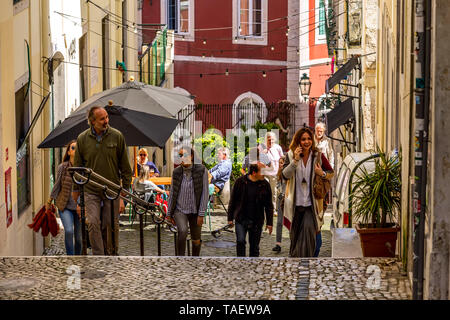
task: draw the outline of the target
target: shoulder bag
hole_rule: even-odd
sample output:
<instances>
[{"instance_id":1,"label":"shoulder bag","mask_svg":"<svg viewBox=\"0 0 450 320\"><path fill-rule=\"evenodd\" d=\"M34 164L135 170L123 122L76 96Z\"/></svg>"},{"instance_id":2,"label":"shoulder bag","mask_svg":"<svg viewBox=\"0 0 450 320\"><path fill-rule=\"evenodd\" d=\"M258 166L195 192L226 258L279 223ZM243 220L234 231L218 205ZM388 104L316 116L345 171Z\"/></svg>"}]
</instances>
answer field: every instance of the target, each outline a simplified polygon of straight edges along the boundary
<instances>
[{"instance_id":1,"label":"shoulder bag","mask_svg":"<svg viewBox=\"0 0 450 320\"><path fill-rule=\"evenodd\" d=\"M324 199L326 195L330 189L331 188L330 181L327 180L316 174L315 173L313 184L313 192L315 199ZM322 164L321 157L321 153L319 151L318 156L318 162L321 167Z\"/></svg>"}]
</instances>

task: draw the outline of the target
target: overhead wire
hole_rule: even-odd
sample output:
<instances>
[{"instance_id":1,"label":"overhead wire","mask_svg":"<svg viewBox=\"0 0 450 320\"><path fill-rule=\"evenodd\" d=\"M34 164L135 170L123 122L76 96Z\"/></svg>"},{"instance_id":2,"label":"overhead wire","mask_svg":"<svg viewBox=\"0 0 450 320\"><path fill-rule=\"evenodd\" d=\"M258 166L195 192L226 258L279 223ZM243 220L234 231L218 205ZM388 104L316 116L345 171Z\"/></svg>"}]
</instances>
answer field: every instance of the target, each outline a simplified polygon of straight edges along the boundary
<instances>
[{"instance_id":1,"label":"overhead wire","mask_svg":"<svg viewBox=\"0 0 450 320\"><path fill-rule=\"evenodd\" d=\"M119 19L126 21L130 23L134 26L138 26L143 24L137 24L136 22L129 20L106 9L97 4L91 0L86 0L87 3L90 3L105 13L118 18ZM264 21L261 21L261 23L269 23L282 20L286 20L290 17L295 17L295 16L311 12L322 8L319 6L302 12L298 12L293 14ZM233 25L228 27L206 28L194 28L193 31L212 31L217 30L234 29ZM346 0L340 0L333 6L335 7L342 3L346 2ZM146 29L144 26L138 29L145 30L159 30L157 29ZM120 22L123 26L130 27L128 24L124 24ZM325 10L327 9L325 6Z\"/></svg>"},{"instance_id":2,"label":"overhead wire","mask_svg":"<svg viewBox=\"0 0 450 320\"><path fill-rule=\"evenodd\" d=\"M233 52L238 51L249 50L270 49L270 45L265 46L259 46L245 47L241 47L238 49L204 49L190 46L189 49L192 50L202 51L217 52ZM298 35L296 35L296 37L300 37L310 33L314 31L320 27L321 26L317 26L305 32ZM290 40L295 40L298 38L289 38L282 41L277 41L277 45L286 43ZM336 17L341 15L345 13L343 12L336 16ZM240 47L241 46L246 44L239 43ZM248 45L252 45L250 42Z\"/></svg>"},{"instance_id":3,"label":"overhead wire","mask_svg":"<svg viewBox=\"0 0 450 320\"><path fill-rule=\"evenodd\" d=\"M224 52L239 51L251 49L251 50L260 49L265 49L269 48L269 45L263 47L259 46L257 47L234 49L208 49L196 48L191 46L190 49L198 50L200 51L219 52L223 53ZM309 66L293 67L278 67L273 69L267 70L267 72L280 71L291 69L306 69L312 66L325 65L325 64L329 65L330 61L318 64L313 64ZM121 18L120 16L100 7L92 1L88 0L87 2L89 2L100 8L100 9L106 13L116 17ZM252 71L236 72L228 72L228 74L243 74L261 72L266 70L250 70ZM66 14L54 11L64 17L69 18L69 17L87 21L89 20L80 17L76 17ZM67 63L76 64L82 67L99 68L104 68L90 65L81 65L76 63L64 61L62 62ZM317 29L321 25L317 25L317 26L310 30L301 34L297 36L299 37L305 35ZM271 22L279 20L287 19L288 16L269 20L267 22ZM137 73L149 73L148 71L144 71L128 70L128 72ZM194 75L198 76L200 73L184 73L186 74L177 73L177 75ZM204 73L200 75L221 75L225 73ZM295 50L298 52L302 49L311 47L317 44L305 47L297 47ZM119 44L123 47L125 46L121 43L109 38L105 38L108 40ZM318 8L314 8L307 11L301 13L297 13L292 16L300 14L309 12ZM303 26L299 26L298 29L318 23L316 22ZM142 50L140 49L128 46L125 47L138 51ZM88 30L98 35L103 37L104 36L98 33L93 30ZM111 68L105 67L106 69L113 70L120 70L117 68ZM280 43L284 43L289 40L291 40L294 38L290 38ZM346 12L343 12L334 17L338 17ZM111 22L117 23L119 22L108 19ZM123 19L129 22L131 20ZM291 50L287 50L287 52L292 52ZM304 21L309 20L309 18L304 20ZM294 61L286 61L289 62L296 62ZM154 30L160 30L159 28ZM322 45L321 43L316 45ZM128 28L128 25L125 26ZM273 50L273 47L270 48Z\"/></svg>"},{"instance_id":4,"label":"overhead wire","mask_svg":"<svg viewBox=\"0 0 450 320\"><path fill-rule=\"evenodd\" d=\"M44 91L51 92L49 90L43 87L34 81L32 80L30 81L41 89L46 90Z\"/></svg>"},{"instance_id":5,"label":"overhead wire","mask_svg":"<svg viewBox=\"0 0 450 320\"><path fill-rule=\"evenodd\" d=\"M227 52L233 52L245 50L258 50L271 48L268 46L256 46L250 47L244 48L246 47L241 47L238 49L214 49L200 48L189 46L189 49L198 51L207 52L218 52L222 53ZM108 40L115 43L119 44L123 47L126 47L139 52L141 49L122 44L122 43L110 38L105 38ZM60 12L54 11L56 13L60 15L64 18L66 18L75 23L80 24L69 19L72 18L81 19L85 18L76 17L66 14ZM295 49L297 52L302 49L308 48L313 46L324 45L322 44L315 44L305 47L298 47ZM316 27L301 34L297 36L299 37L305 35L315 30L321 26L316 26ZM288 40L292 40L296 38L290 38L276 44L285 44ZM103 37L103 35L90 29L88 31ZM307 25L299 27L300 28L312 25L317 23L312 23ZM177 42L177 46L181 44L183 42ZM295 50L287 50L287 52L292 52ZM238 44L241 46L246 44ZM174 43L168 42L172 45ZM251 43L247 44L251 46ZM342 14L342 13L337 16ZM191 43L186 43L189 44Z\"/></svg>"},{"instance_id":6,"label":"overhead wire","mask_svg":"<svg viewBox=\"0 0 450 320\"><path fill-rule=\"evenodd\" d=\"M313 64L301 66L289 67L281 67L267 69L242 71L234 72L230 72L228 69L228 75L251 74L255 73L270 72L278 72L281 70L294 70L292 69L304 70L314 66L326 65L330 62L322 62L324 63ZM165 72L165 74L170 74L180 76L197 76L201 75L201 77L206 76L226 75L226 72L202 73L185 73ZM76 63L74 62L67 61L56 59L62 63L77 65L83 68L90 68L103 69L103 67ZM146 73L144 74L153 73L143 70L142 71L136 70L126 70L130 73ZM353 58L353 57L337 60L336 63L343 63ZM118 68L108 67L104 67L105 69L109 70L122 71ZM363 57L371 55L376 54L376 52L365 54L358 57Z\"/></svg>"},{"instance_id":7,"label":"overhead wire","mask_svg":"<svg viewBox=\"0 0 450 320\"><path fill-rule=\"evenodd\" d=\"M119 19L123 18L122 17L108 10L103 8L91 0L85 1L92 4L99 9L105 13L105 14L117 17ZM299 13L295 13L295 14L277 18L271 20L267 20L267 22L272 22L280 20L284 20L290 17L310 12L310 11L320 9L320 7L316 7L318 8L313 8L303 12ZM136 22L126 19L122 19L124 20L132 24L132 28L142 31L148 30L155 31L159 31L162 29L150 28L146 28L144 27L138 28ZM118 26L126 27L126 31L131 32L136 35L136 32L129 30L130 26L121 22L113 20L109 18L107 19L112 22ZM237 37L227 38L221 38L215 39L211 38L199 37L197 38L204 38L207 40L233 40ZM185 35L175 33L173 37L184 39ZM267 33L273 31L284 30L287 26L283 26L278 29L262 32ZM231 29L235 27L221 27L217 30L223 30L226 28ZM194 27L193 31L202 31L202 29L195 29ZM300 21L299 22L310 20L309 16L308 18ZM293 29L293 30L301 28L305 26L300 26ZM215 28L207 28L209 31ZM239 37L245 40L245 37L241 36ZM342 2L346 0L341 0L338 2ZM318 24L316 22L311 24ZM100 23L102 22L96 21ZM251 38L251 36L248 37Z\"/></svg>"},{"instance_id":8,"label":"overhead wire","mask_svg":"<svg viewBox=\"0 0 450 320\"><path fill-rule=\"evenodd\" d=\"M126 45L124 45L120 42L116 40L106 37L103 35L91 29L88 29L88 31L93 33L97 35L105 38L105 39L115 43L119 44L123 47L125 47L134 50L139 51L139 49L137 48ZM81 23L70 20L71 16L60 12L54 11L55 13L59 14L63 18L69 19L69 20L78 25L82 26L82 24Z\"/></svg>"}]
</instances>

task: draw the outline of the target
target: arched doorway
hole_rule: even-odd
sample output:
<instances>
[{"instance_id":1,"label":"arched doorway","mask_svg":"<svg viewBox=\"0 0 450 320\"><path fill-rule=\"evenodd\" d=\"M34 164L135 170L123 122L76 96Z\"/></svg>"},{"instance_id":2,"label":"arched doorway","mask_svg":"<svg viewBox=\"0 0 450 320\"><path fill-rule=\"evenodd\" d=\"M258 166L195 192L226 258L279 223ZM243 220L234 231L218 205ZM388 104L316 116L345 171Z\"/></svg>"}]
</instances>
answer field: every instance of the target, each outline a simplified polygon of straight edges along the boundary
<instances>
[{"instance_id":1,"label":"arched doorway","mask_svg":"<svg viewBox=\"0 0 450 320\"><path fill-rule=\"evenodd\" d=\"M265 124L268 112L266 105L263 99L258 95L254 93L249 91L238 96L234 102L233 107L233 130L237 130L240 128L247 130L252 128L258 121Z\"/></svg>"}]
</instances>

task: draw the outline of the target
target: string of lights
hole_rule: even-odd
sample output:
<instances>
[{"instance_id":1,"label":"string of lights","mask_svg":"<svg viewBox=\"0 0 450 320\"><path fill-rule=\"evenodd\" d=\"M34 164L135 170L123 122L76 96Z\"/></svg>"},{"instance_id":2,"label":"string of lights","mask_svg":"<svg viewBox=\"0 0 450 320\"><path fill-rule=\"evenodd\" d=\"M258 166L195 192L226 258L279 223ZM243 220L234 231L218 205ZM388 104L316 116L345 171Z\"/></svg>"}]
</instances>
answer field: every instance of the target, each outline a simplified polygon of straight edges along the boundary
<instances>
[{"instance_id":1,"label":"string of lights","mask_svg":"<svg viewBox=\"0 0 450 320\"><path fill-rule=\"evenodd\" d=\"M160 29L142 27L142 24L136 24L136 22L129 20L106 9L100 6L91 0L86 0L87 3L90 3L105 13L109 15L114 16L131 24L132 28L136 28L138 30L153 30L155 31ZM298 15L305 14L315 10L321 9L321 7L316 7L305 11L296 13L289 15L272 19L265 21L260 22L263 23L269 23L282 20L286 20L290 17L294 17ZM202 28L194 28L193 31L209 31L220 30L233 29L232 25L227 27ZM346 2L346 0L340 0L335 5L335 7L342 3ZM129 24L123 24L122 22L118 22L124 27L130 28ZM140 28L136 27L140 25Z\"/></svg>"},{"instance_id":2,"label":"string of lights","mask_svg":"<svg viewBox=\"0 0 450 320\"><path fill-rule=\"evenodd\" d=\"M126 45L123 45L122 42L106 37L103 35L91 29L87 29L89 30L87 31L95 34L103 38L103 37L107 40L118 44L121 45L122 49L124 47L131 49L131 50L140 51L140 49ZM82 26L82 24L81 23L70 20L71 16L70 18L69 15L55 11L54 12L60 15L64 18L68 19L74 23L80 26Z\"/></svg>"},{"instance_id":3,"label":"string of lights","mask_svg":"<svg viewBox=\"0 0 450 320\"><path fill-rule=\"evenodd\" d=\"M227 52L233 52L245 50L259 50L264 49L266 50L270 48L270 50L275 51L275 45L267 46L260 46L244 47L243 48L241 44L239 49L216 49L198 48L190 46L189 49L192 50L205 52L218 52L222 53ZM74 17L60 12L54 11L63 17L68 19L73 18L83 19L84 18ZM301 49L305 49L314 46L323 44L315 44L306 47L296 48L297 54ZM299 35L300 36L305 35L311 32L316 30L320 26L316 26L316 27L306 32ZM123 48L123 44L115 40L109 38L105 38L111 41L121 45ZM129 48L136 51L140 51L140 49L125 45L125 47ZM295 38L291 38L277 43L279 44L283 44L290 40ZM103 37L101 34L89 29L89 31ZM177 46L181 44L183 42L178 42ZM286 52L293 52L293 50L289 50ZM168 43L172 46L175 45L172 43ZM201 56L206 57L206 53ZM305 27L313 24L307 25L302 27ZM78 23L71 20L69 20L75 23Z\"/></svg>"},{"instance_id":4,"label":"string of lights","mask_svg":"<svg viewBox=\"0 0 450 320\"><path fill-rule=\"evenodd\" d=\"M267 77L267 73L276 72L282 72L286 70L291 70L295 69L302 70L306 70L314 66L326 65L330 62L322 62L324 63L306 65L302 66L288 67L280 67L261 70L236 71L234 72L228 69L224 72L206 73L185 73L165 72L165 74L180 76L194 76L198 77L211 76L222 76L237 75L248 74L261 73L263 77ZM80 69L85 68L90 68L103 69L103 67L76 63L74 62L59 60L62 63L76 65L80 67ZM152 73L144 70L141 71L137 70L128 70L129 73L141 74L145 74ZM352 58L347 58L336 61L337 64L342 64L346 62ZM118 68L110 67L105 67L106 70L122 71ZM375 54L377 53L375 52L364 54L359 57L363 57Z\"/></svg>"},{"instance_id":5,"label":"string of lights","mask_svg":"<svg viewBox=\"0 0 450 320\"><path fill-rule=\"evenodd\" d=\"M273 32L280 31L284 32L287 37L291 30L296 30L313 25L317 24L317 22L313 22L305 25L299 26L294 26L297 22L293 23L293 24L276 28L261 32L261 35L268 34ZM213 38L200 36L196 37L203 40L203 44L206 44L207 40L222 41L231 41L239 39L243 39L244 40L253 38L252 34L247 36L231 37ZM105 23L102 21L89 20L81 17L77 17L67 14L55 11L54 12L64 17L69 18L79 19L86 22L87 21L99 23ZM152 28L148 29L144 28L138 28L135 26L133 26L134 31L126 30L135 34L137 30L144 30L161 31L161 29ZM129 28L129 26L117 21L113 20L109 18L108 21L114 24L119 27L125 27ZM174 33L173 36L182 40L186 39L186 35ZM310 18L298 21L299 23L310 20ZM114 14L107 10L102 8L105 13ZM285 19L285 17L281 18L273 19L272 21L278 20ZM229 29L233 27L223 27ZM193 29L197 31L201 29ZM341 12L338 16L342 14ZM119 15L113 14L117 16ZM92 1L89 2L93 3Z\"/></svg>"},{"instance_id":6,"label":"string of lights","mask_svg":"<svg viewBox=\"0 0 450 320\"><path fill-rule=\"evenodd\" d=\"M255 47L247 48L241 46L240 49L205 49L211 52L222 52L239 51L246 50L265 49L270 48L267 46L259 46ZM226 71L224 75L235 74L240 74L260 72L262 71L237 72L232 72ZM267 72L280 71L291 69L289 68L277 68L273 70L267 70ZM107 38L108 40L119 44L123 47L123 44L119 42L109 38ZM68 17L77 18L83 20L83 18L76 17L56 12L62 15L62 16L66 15ZM313 31L320 26L317 26L311 30L300 35L304 35L309 33ZM210 74L203 74L206 75L220 75L224 73L212 73ZM140 49L135 48L128 46L124 46L134 50L139 51ZM272 21L285 19L287 17L281 17L283 18L272 19ZM196 48L190 47L190 49L199 50L206 50L201 48ZM188 75L186 76L195 75L199 74L182 74L178 73L177 75ZM88 30L100 36L104 36L102 35L92 30ZM265 70L262 70L263 76L267 76ZM312 23L305 26L301 26L297 28L309 26L316 23ZM299 53L302 48L296 48L297 53ZM269 46L272 51L276 48L274 46ZM303 66L300 68L305 69L309 68L309 66ZM112 13L107 10L103 10L103 8L100 8L107 13ZM83 65L86 67L94 67L96 66ZM119 70L116 68L108 68L106 69ZM318 8L313 8L303 13L313 10ZM131 72L140 72L138 71L128 70ZM115 14L112 15L122 18ZM280 42L285 44L286 41ZM203 54L202 56L204 57L207 55ZM325 62L327 63L322 64L329 64L329 62ZM292 52L290 49L288 52ZM149 73L144 71L143 73ZM92 1L87 1L93 3ZM128 28L128 25L125 26ZM312 46L308 46L307 48ZM295 68L297 67L290 67ZM337 16L342 14L342 13Z\"/></svg>"},{"instance_id":7,"label":"string of lights","mask_svg":"<svg viewBox=\"0 0 450 320\"><path fill-rule=\"evenodd\" d=\"M251 51L252 50L265 50L269 49L273 51L275 47L275 45L265 46L260 46L242 47L242 43L240 43L240 48L238 49L216 49L198 48L191 46L188 48L191 50L213 52L231 52L247 50ZM295 38L288 38L282 41L278 41L277 44L278 45L287 43L290 40L296 40L298 36L299 37L310 33L321 27L318 24L317 26L305 32L298 35L297 34ZM344 11L336 16L337 17L345 13ZM237 40L236 36L233 40ZM300 49L296 49L298 53L298 51ZM248 44L251 45L251 43Z\"/></svg>"}]
</instances>

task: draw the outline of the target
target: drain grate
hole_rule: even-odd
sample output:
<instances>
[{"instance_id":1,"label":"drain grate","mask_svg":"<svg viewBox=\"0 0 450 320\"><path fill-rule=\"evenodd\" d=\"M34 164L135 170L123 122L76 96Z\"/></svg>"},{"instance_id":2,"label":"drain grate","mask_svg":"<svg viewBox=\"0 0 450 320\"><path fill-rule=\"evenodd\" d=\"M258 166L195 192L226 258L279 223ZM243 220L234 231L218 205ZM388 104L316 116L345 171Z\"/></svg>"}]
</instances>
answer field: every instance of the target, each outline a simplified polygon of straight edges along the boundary
<instances>
[{"instance_id":1,"label":"drain grate","mask_svg":"<svg viewBox=\"0 0 450 320\"><path fill-rule=\"evenodd\" d=\"M301 274L297 285L297 291L295 295L297 301L298 300L307 300L309 295L309 291L310 277L309 271L308 270L307 274ZM309 259L302 259L300 262L300 266L309 270L310 266L309 261Z\"/></svg>"},{"instance_id":2,"label":"drain grate","mask_svg":"<svg viewBox=\"0 0 450 320\"><path fill-rule=\"evenodd\" d=\"M213 240L209 241L204 241L204 245L209 247L220 248L228 248L236 246L236 244L235 242L220 240Z\"/></svg>"},{"instance_id":3,"label":"drain grate","mask_svg":"<svg viewBox=\"0 0 450 320\"><path fill-rule=\"evenodd\" d=\"M12 279L8 279L0 280L0 291L10 291L27 290L33 287L37 284L37 280L30 278L10 278Z\"/></svg>"}]
</instances>

